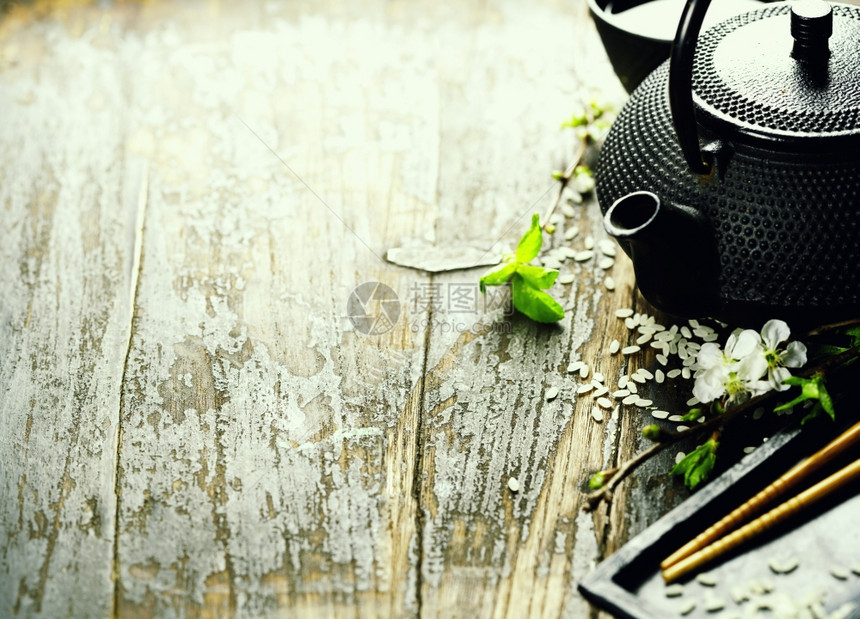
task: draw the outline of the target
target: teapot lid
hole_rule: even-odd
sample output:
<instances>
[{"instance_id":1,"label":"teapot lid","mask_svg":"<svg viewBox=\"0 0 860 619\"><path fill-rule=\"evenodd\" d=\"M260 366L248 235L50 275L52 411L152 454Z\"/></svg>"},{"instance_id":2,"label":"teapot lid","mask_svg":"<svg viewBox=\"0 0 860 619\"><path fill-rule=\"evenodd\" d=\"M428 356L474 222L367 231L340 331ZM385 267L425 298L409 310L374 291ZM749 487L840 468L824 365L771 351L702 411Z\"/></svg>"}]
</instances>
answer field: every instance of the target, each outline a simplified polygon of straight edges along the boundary
<instances>
[{"instance_id":1,"label":"teapot lid","mask_svg":"<svg viewBox=\"0 0 860 619\"><path fill-rule=\"evenodd\" d=\"M780 148L795 146L830 148L851 144L855 149L860 139L860 7L826 3L822 0L801 0L783 3L737 16L710 28L697 40L693 73L693 99L699 121L718 136L768 144L779 143Z\"/></svg>"}]
</instances>

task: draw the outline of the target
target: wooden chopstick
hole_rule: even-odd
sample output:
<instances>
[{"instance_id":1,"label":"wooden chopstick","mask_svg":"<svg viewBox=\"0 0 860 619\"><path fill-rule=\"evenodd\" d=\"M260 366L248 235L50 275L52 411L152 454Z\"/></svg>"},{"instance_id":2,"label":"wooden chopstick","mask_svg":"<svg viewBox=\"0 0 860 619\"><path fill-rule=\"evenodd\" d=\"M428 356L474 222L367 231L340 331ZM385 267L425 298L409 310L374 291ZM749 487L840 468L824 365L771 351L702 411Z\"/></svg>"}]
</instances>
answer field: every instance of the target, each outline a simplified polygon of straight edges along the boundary
<instances>
[{"instance_id":1,"label":"wooden chopstick","mask_svg":"<svg viewBox=\"0 0 860 619\"><path fill-rule=\"evenodd\" d=\"M713 542L744 523L810 476L823 466L843 453L848 448L860 441L860 421L811 456L796 465L750 499L717 522L661 562L661 569L665 570Z\"/></svg>"},{"instance_id":2,"label":"wooden chopstick","mask_svg":"<svg viewBox=\"0 0 860 619\"><path fill-rule=\"evenodd\" d=\"M663 571L663 579L667 583L677 580L695 569L743 543L805 508L834 491L860 478L860 458L850 464L775 508L722 538L676 563Z\"/></svg>"}]
</instances>

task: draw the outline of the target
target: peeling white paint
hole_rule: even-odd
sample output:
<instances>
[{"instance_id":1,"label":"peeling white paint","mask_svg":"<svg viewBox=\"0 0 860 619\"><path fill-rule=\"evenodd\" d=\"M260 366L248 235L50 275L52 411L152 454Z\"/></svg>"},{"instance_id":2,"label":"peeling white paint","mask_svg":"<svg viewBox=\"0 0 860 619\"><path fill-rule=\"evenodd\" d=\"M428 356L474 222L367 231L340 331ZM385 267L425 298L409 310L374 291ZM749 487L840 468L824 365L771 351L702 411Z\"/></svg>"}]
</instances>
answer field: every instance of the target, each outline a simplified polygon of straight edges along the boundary
<instances>
[{"instance_id":1,"label":"peeling white paint","mask_svg":"<svg viewBox=\"0 0 860 619\"><path fill-rule=\"evenodd\" d=\"M408 329L425 315L406 315L388 340L365 338L344 317L346 299L357 284L374 278L390 281L405 302L411 284L428 280L377 261L386 246L417 231L429 239L498 241L551 183L546 175L570 150L555 130L571 104L559 84L569 84L573 28L559 19L557 9L510 6L469 8L486 12L461 21L427 5L427 16L390 23L384 10L364 16L299 14L275 2L256 15L225 7L239 24L218 34L177 7L177 17L93 22L68 31L60 20L41 19L23 27L0 54L0 106L10 119L0 125L0 330L0 419L3 558L0 615L16 604L23 614L104 616L114 609L113 567L118 570L118 605L137 605L160 616L182 616L221 585L241 616L263 616L287 599L336 594L348 602L366 592L402 592L404 615L416 610L420 576L431 590L451 566L452 514L484 529L484 545L465 560L488 568L490 584L511 574L510 526L526 541L560 441L574 411L564 400L543 401L541 375L564 367L593 333L596 295L582 300L558 331L537 329L521 321L513 333L492 332L456 345L459 334L432 331L427 370L436 372L424 396L421 436L403 421L422 385L425 333ZM389 496L391 470L411 481L415 462L390 462L392 441L414 445L420 438L432 472L422 538L407 536L416 514L394 513L413 497ZM405 560L393 556L397 518L407 523ZM522 483L513 499L499 490L512 474ZM446 275L435 282L455 283L462 275Z\"/></svg>"}]
</instances>

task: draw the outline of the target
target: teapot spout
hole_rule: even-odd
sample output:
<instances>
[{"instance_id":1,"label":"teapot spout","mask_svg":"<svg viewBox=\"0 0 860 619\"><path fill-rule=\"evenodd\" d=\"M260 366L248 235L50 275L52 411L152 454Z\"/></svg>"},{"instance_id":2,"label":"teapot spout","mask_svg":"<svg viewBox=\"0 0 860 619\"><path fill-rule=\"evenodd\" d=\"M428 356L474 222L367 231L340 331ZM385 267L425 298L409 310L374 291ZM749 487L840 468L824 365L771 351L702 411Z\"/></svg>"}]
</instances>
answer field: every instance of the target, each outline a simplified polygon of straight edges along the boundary
<instances>
[{"instance_id":1,"label":"teapot spout","mask_svg":"<svg viewBox=\"0 0 860 619\"><path fill-rule=\"evenodd\" d=\"M604 227L619 243L632 260L638 286L644 297L657 308L670 314L688 317L714 315L718 309L718 261L715 241L708 222L700 212L689 207L662 203L657 195L646 191L638 191L618 199L604 214Z\"/></svg>"}]
</instances>

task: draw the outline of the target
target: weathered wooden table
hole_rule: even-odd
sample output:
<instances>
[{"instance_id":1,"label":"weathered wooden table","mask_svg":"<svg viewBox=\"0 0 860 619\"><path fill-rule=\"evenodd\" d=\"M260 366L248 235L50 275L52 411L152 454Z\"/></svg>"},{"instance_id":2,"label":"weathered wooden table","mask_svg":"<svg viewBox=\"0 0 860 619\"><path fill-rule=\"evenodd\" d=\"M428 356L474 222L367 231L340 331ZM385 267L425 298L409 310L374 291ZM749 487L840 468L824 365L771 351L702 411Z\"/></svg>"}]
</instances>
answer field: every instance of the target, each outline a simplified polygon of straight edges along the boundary
<instances>
[{"instance_id":1,"label":"weathered wooden table","mask_svg":"<svg viewBox=\"0 0 860 619\"><path fill-rule=\"evenodd\" d=\"M593 397L574 395L579 380L565 371L577 359L615 379L650 359L607 354L609 341L631 337L613 310L641 306L628 260L620 255L610 271L618 286L607 292L597 260L564 263L576 281L551 289L569 311L559 326L541 326L507 312L503 299L489 309L476 290L482 268L433 274L388 263L386 250L419 243L486 248L515 244L533 212L545 210L557 193L550 171L567 166L575 142L559 125L589 96L624 100L582 2L246 2L153 0L149 2L28 2L6 6L0 27L0 616L86 617L417 616L582 617L599 615L575 590L581 575L685 495L664 473L669 454L626 484L611 507L589 515L580 510L589 474L638 450L647 413L621 406L595 422ZM605 238L596 204L588 200L560 222L552 243L582 249L585 237ZM381 282L397 296L382 298L363 282ZM563 240L571 226L580 226L578 238Z\"/></svg>"}]
</instances>

